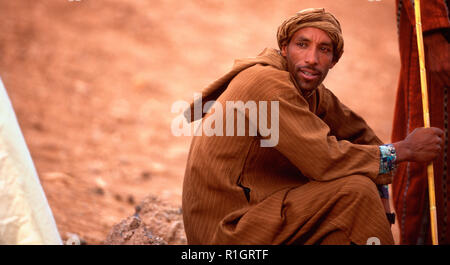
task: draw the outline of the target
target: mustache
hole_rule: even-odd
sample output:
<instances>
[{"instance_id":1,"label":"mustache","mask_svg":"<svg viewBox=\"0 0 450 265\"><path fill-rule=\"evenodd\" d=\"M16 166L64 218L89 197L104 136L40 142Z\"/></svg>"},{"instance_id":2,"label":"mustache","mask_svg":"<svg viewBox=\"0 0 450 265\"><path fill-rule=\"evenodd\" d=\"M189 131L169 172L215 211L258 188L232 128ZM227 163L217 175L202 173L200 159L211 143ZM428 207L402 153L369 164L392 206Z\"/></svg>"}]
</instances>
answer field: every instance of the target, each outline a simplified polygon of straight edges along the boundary
<instances>
[{"instance_id":1,"label":"mustache","mask_svg":"<svg viewBox=\"0 0 450 265\"><path fill-rule=\"evenodd\" d=\"M299 65L301 66L296 66L296 71L301 71L308 70L308 72L312 72L314 74L322 74L322 71L314 67L307 65Z\"/></svg>"}]
</instances>

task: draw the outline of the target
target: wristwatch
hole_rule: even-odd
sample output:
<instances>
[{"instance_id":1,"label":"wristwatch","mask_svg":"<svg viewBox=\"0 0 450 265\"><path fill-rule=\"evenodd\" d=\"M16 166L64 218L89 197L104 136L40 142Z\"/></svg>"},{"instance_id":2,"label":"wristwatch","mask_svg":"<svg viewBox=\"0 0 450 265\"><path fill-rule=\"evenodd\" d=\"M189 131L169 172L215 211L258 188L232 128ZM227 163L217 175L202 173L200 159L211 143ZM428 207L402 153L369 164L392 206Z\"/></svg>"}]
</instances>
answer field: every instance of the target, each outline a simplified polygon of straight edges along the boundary
<instances>
[{"instance_id":1,"label":"wristwatch","mask_svg":"<svg viewBox=\"0 0 450 265\"><path fill-rule=\"evenodd\" d=\"M389 222L391 225L395 224L395 217L396 217L395 213L386 213L387 218Z\"/></svg>"}]
</instances>

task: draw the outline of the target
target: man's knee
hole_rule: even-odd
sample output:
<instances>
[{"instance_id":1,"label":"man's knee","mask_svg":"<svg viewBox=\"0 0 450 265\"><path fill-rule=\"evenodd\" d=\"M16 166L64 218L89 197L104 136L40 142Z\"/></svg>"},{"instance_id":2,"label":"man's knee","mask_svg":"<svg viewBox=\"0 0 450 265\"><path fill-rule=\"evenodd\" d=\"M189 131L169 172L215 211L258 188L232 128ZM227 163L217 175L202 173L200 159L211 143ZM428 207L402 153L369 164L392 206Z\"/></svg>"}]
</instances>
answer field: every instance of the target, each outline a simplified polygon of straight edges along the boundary
<instances>
[{"instance_id":1,"label":"man's knee","mask_svg":"<svg viewBox=\"0 0 450 265\"><path fill-rule=\"evenodd\" d=\"M366 199L379 201L380 199L375 183L369 178L365 176L361 175L351 175L353 176L348 176L344 178L345 183L342 188L342 191L347 192L356 198Z\"/></svg>"}]
</instances>

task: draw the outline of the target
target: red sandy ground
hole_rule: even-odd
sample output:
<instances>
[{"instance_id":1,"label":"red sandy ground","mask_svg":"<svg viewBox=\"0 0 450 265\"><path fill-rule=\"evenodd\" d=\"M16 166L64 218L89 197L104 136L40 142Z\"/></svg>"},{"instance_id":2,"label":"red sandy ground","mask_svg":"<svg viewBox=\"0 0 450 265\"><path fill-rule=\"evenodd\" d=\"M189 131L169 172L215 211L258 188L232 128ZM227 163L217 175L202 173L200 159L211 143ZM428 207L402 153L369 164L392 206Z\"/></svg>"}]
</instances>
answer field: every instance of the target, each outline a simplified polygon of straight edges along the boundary
<instances>
[{"instance_id":1,"label":"red sandy ground","mask_svg":"<svg viewBox=\"0 0 450 265\"><path fill-rule=\"evenodd\" d=\"M394 1L341 0L317 1L156 1L120 0L42 1L23 0L19 1L0 1L0 74L9 93L61 234L65 240L71 232L77 234L89 244L102 244L114 224L134 213L134 208L146 195L151 195L176 208L181 206L182 179L191 137L173 137L169 127L176 114L170 112L172 104L178 100L192 101L193 93L199 91L230 68L235 58L255 56L266 47L276 47L275 32L282 20L301 9L309 7L325 7L340 19L345 37L345 53L338 65L330 72L325 84L337 94L343 102L362 115L385 142L389 142L396 85L399 67Z\"/></svg>"}]
</instances>

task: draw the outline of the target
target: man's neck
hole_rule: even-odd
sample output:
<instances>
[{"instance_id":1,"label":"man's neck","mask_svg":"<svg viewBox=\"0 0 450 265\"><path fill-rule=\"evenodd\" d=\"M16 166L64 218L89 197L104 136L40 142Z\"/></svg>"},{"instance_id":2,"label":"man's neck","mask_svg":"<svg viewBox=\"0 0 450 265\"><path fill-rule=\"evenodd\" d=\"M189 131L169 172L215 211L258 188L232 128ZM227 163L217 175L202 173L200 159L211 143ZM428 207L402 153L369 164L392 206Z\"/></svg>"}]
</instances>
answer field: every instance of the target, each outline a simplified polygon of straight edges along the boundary
<instances>
[{"instance_id":1,"label":"man's neck","mask_svg":"<svg viewBox=\"0 0 450 265\"><path fill-rule=\"evenodd\" d=\"M307 90L301 89L301 88L297 81L293 76L294 75L290 74L291 79L294 84L294 85L305 99L309 99L315 92L317 89L317 87L311 90Z\"/></svg>"}]
</instances>

